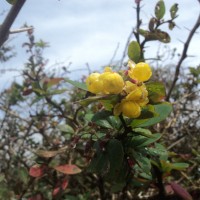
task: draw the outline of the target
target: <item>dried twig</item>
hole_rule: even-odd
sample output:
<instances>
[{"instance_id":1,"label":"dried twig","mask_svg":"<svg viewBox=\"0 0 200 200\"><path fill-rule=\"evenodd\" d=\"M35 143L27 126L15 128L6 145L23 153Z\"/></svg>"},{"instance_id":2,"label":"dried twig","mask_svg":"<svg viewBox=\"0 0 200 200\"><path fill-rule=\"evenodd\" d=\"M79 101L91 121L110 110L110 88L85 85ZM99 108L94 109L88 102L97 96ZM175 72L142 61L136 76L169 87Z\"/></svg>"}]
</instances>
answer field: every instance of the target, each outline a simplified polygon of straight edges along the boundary
<instances>
[{"instance_id":1,"label":"dried twig","mask_svg":"<svg viewBox=\"0 0 200 200\"><path fill-rule=\"evenodd\" d=\"M188 37L184 45L183 49L182 54L179 61L178 60L178 64L177 64L174 78L167 95L166 100L169 101L169 99L174 88L178 79L180 73L180 69L181 65L185 58L186 60L187 56L187 51L192 38L197 29L199 28L200 24L200 15L199 15L197 20L194 26L190 32Z\"/></svg>"},{"instance_id":2,"label":"dried twig","mask_svg":"<svg viewBox=\"0 0 200 200\"><path fill-rule=\"evenodd\" d=\"M3 45L8 38L9 36L9 31L11 27L19 12L24 4L26 0L17 0L15 4L13 5L5 19L3 23L0 27L0 48Z\"/></svg>"}]
</instances>

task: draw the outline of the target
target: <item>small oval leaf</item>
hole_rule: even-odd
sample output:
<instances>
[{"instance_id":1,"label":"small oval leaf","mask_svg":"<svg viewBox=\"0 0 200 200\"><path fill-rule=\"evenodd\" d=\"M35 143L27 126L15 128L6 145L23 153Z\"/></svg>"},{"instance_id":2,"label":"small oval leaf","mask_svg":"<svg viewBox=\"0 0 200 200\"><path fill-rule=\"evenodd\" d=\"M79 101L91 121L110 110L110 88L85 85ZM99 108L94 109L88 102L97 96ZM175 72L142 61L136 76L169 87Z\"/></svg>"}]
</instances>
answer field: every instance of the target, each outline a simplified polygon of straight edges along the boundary
<instances>
[{"instance_id":1,"label":"small oval leaf","mask_svg":"<svg viewBox=\"0 0 200 200\"><path fill-rule=\"evenodd\" d=\"M128 51L128 57L133 61L136 63L138 63L140 59L141 53L141 49L139 44L137 43L139 42L133 41L129 44Z\"/></svg>"},{"instance_id":2,"label":"small oval leaf","mask_svg":"<svg viewBox=\"0 0 200 200\"><path fill-rule=\"evenodd\" d=\"M38 156L46 158L50 158L56 156L58 154L63 152L63 150L51 151L41 150L37 150L36 153Z\"/></svg>"},{"instance_id":3,"label":"small oval leaf","mask_svg":"<svg viewBox=\"0 0 200 200\"><path fill-rule=\"evenodd\" d=\"M158 3L156 5L155 10L155 14L156 18L160 20L161 19L164 17L165 11L165 5L163 0L162 0L158 1Z\"/></svg>"},{"instance_id":4,"label":"small oval leaf","mask_svg":"<svg viewBox=\"0 0 200 200\"><path fill-rule=\"evenodd\" d=\"M54 167L54 169L62 173L70 175L75 174L77 174L81 172L81 169L75 165L69 164L64 164L66 165L61 165Z\"/></svg>"},{"instance_id":5,"label":"small oval leaf","mask_svg":"<svg viewBox=\"0 0 200 200\"><path fill-rule=\"evenodd\" d=\"M37 165L33 165L29 170L29 175L36 178L43 176L44 172L45 172L46 166L45 165L41 165L35 164Z\"/></svg>"},{"instance_id":6,"label":"small oval leaf","mask_svg":"<svg viewBox=\"0 0 200 200\"><path fill-rule=\"evenodd\" d=\"M176 18L178 16L176 15L178 10L178 5L176 2L170 9L170 14L172 19Z\"/></svg>"}]
</instances>

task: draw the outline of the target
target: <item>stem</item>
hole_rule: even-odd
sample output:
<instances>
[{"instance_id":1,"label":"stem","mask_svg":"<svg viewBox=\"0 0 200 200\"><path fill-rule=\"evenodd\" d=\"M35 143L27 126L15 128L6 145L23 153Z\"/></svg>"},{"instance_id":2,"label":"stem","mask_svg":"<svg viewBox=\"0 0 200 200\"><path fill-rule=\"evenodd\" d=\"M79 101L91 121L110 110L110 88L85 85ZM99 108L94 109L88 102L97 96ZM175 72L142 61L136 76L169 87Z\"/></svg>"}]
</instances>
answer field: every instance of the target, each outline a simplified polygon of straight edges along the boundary
<instances>
[{"instance_id":1,"label":"stem","mask_svg":"<svg viewBox=\"0 0 200 200\"><path fill-rule=\"evenodd\" d=\"M117 139L122 140L127 136L127 134L131 132L132 131L131 127L127 126L127 125L122 115L122 113L119 117L121 121L122 125L124 128L124 132L120 135L117 137Z\"/></svg>"},{"instance_id":2,"label":"stem","mask_svg":"<svg viewBox=\"0 0 200 200\"><path fill-rule=\"evenodd\" d=\"M141 24L140 15L140 0L137 4L136 11L136 20L137 18L136 31L135 36L137 40L137 41L140 45L140 39L138 30L139 30Z\"/></svg>"},{"instance_id":3,"label":"stem","mask_svg":"<svg viewBox=\"0 0 200 200\"><path fill-rule=\"evenodd\" d=\"M153 165L153 169L155 173L157 181L157 185L159 189L159 195L158 193L159 199L165 200L166 199L165 190L163 182L163 178L162 174L163 175L161 171L157 166Z\"/></svg>"},{"instance_id":4,"label":"stem","mask_svg":"<svg viewBox=\"0 0 200 200\"><path fill-rule=\"evenodd\" d=\"M176 67L175 75L172 83L166 98L167 101L169 101L169 99L174 88L178 79L180 72L180 68L182 63L187 56L187 51L192 38L197 29L199 28L200 24L200 14L194 26L190 32L188 37L184 45L184 47L182 53L182 54L178 63Z\"/></svg>"},{"instance_id":5,"label":"stem","mask_svg":"<svg viewBox=\"0 0 200 200\"><path fill-rule=\"evenodd\" d=\"M13 5L8 14L3 23L0 27L0 47L2 46L7 39L9 35L9 33L10 27L11 27L19 12L24 4L26 0L17 0L15 4Z\"/></svg>"},{"instance_id":6,"label":"stem","mask_svg":"<svg viewBox=\"0 0 200 200\"><path fill-rule=\"evenodd\" d=\"M105 194L104 185L103 178L100 176L99 175L98 184L100 195L101 200L105 200Z\"/></svg>"}]
</instances>

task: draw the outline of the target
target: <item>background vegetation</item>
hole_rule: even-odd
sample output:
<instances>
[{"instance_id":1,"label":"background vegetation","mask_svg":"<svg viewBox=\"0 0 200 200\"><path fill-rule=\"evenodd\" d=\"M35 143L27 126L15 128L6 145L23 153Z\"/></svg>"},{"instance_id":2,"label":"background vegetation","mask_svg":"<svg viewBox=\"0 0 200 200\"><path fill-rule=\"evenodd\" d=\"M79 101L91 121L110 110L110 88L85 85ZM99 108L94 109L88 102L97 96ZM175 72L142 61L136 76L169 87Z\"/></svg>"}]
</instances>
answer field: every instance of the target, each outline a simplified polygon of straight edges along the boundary
<instances>
[{"instance_id":1,"label":"background vegetation","mask_svg":"<svg viewBox=\"0 0 200 200\"><path fill-rule=\"evenodd\" d=\"M158 51L157 57L149 61L153 69L152 81L156 82L155 86L149 85L155 94L151 100L156 107L164 99L171 102L173 110L167 118L170 108L163 107L158 116L150 116L154 121L146 126L134 125L127 120L114 118L109 111L104 111L101 103L85 90L84 82L87 75L83 74L83 78L78 82L69 80L68 71L64 69L60 74L53 73L47 73L48 65L43 55L47 43L35 39L33 29L26 26L27 38L22 47L27 51L27 58L22 75L23 79L22 83L13 82L10 88L1 92L0 101L0 156L1 160L0 167L0 199L22 199L35 200L56 199L75 200L100 199L199 199L200 193L200 140L199 136L200 116L199 100L200 64L196 62L196 66L183 66L183 62L187 57L187 53L190 43L200 24L200 17L198 17L183 46L182 53L166 47L165 52ZM131 35L135 37L133 42L128 39L126 48L120 66L110 66L115 70L127 70L126 54L134 61L145 61L145 48L148 43L154 41L165 43L170 43L170 35L168 31L164 31L162 27L167 24L170 30L177 26L176 21L178 10L178 4L174 4L169 8L165 7L164 1L159 1L155 6L155 12L145 29L140 26L144 24L140 17L141 7L141 1L135 1L137 17L135 27ZM10 33L10 27L25 1L17 0L14 4L10 13L0 28L0 62L6 62L14 56L12 49L6 41ZM178 55L179 59L176 66L162 66L167 55L172 60ZM166 91L163 98L163 87L158 83L164 83ZM128 144L133 149L134 153L128 153ZM170 18L165 20L165 13L170 12ZM89 103L95 99L96 103ZM109 97L109 103L113 100Z\"/></svg>"}]
</instances>

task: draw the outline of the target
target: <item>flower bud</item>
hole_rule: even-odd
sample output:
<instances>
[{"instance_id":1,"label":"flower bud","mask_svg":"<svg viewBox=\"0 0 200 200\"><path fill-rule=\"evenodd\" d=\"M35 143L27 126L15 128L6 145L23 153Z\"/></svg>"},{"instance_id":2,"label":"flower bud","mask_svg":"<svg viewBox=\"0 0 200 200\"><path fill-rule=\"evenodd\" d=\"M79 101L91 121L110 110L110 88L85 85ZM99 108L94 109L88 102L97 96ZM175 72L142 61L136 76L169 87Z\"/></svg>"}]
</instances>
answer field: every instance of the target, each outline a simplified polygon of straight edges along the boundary
<instances>
[{"instance_id":1,"label":"flower bud","mask_svg":"<svg viewBox=\"0 0 200 200\"><path fill-rule=\"evenodd\" d=\"M141 109L139 105L133 101L122 101L122 112L124 116L131 118L135 118L139 117L141 113Z\"/></svg>"},{"instance_id":2,"label":"flower bud","mask_svg":"<svg viewBox=\"0 0 200 200\"><path fill-rule=\"evenodd\" d=\"M99 79L100 75L99 73L94 73L90 74L86 80L86 84L89 91L95 94L97 94L101 92L103 87L102 88L102 83Z\"/></svg>"},{"instance_id":3,"label":"flower bud","mask_svg":"<svg viewBox=\"0 0 200 200\"><path fill-rule=\"evenodd\" d=\"M151 68L150 67L147 63L141 62L139 63L134 66L131 63L129 67L130 67L130 68L128 73L130 78L135 79L142 82L145 81L149 80L152 74Z\"/></svg>"},{"instance_id":4,"label":"flower bud","mask_svg":"<svg viewBox=\"0 0 200 200\"><path fill-rule=\"evenodd\" d=\"M124 82L122 77L117 73L113 72L104 72L104 73L100 75L99 80L101 80L103 85L102 92L105 94L118 94L122 92L124 86Z\"/></svg>"}]
</instances>

